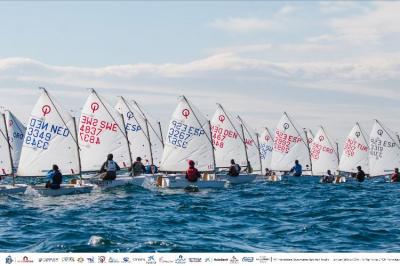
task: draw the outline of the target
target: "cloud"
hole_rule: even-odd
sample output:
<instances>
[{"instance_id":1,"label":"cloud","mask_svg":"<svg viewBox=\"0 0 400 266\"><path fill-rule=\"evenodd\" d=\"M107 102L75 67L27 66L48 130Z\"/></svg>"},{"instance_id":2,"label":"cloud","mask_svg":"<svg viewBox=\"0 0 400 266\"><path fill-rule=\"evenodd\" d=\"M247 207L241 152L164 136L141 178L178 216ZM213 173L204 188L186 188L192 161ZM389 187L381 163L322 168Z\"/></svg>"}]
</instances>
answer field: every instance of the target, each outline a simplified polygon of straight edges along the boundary
<instances>
[{"instance_id":1,"label":"cloud","mask_svg":"<svg viewBox=\"0 0 400 266\"><path fill-rule=\"evenodd\" d=\"M294 13L297 9L298 8L292 5L287 4L285 5L280 9L278 11L276 14L278 16L283 16L288 15Z\"/></svg>"},{"instance_id":2,"label":"cloud","mask_svg":"<svg viewBox=\"0 0 400 266\"><path fill-rule=\"evenodd\" d=\"M356 9L364 10L366 5L364 4L366 3L361 3L361 4L354 1L323 1L318 4L322 13L327 13L327 14L343 12Z\"/></svg>"},{"instance_id":3,"label":"cloud","mask_svg":"<svg viewBox=\"0 0 400 266\"><path fill-rule=\"evenodd\" d=\"M237 17L235 18L219 19L215 19L210 25L218 29L230 32L234 32L245 33L259 31L266 31L274 29L276 25L272 20L256 18L241 18Z\"/></svg>"}]
</instances>

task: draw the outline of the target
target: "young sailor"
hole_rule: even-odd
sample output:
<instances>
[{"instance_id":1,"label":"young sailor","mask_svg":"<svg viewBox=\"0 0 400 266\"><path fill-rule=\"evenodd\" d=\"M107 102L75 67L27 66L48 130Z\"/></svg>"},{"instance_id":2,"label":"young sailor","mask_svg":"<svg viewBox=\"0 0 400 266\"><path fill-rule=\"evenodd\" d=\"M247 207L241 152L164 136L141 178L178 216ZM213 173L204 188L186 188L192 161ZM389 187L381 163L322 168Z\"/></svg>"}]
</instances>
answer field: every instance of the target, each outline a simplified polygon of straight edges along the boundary
<instances>
[{"instance_id":1,"label":"young sailor","mask_svg":"<svg viewBox=\"0 0 400 266\"><path fill-rule=\"evenodd\" d=\"M246 168L247 172L248 173L252 173L253 171L253 169L250 163L250 161L247 161L247 170Z\"/></svg>"},{"instance_id":2,"label":"young sailor","mask_svg":"<svg viewBox=\"0 0 400 266\"><path fill-rule=\"evenodd\" d=\"M362 169L361 166L357 166L357 168L358 172L357 172L356 176L355 176L358 182L363 182L365 179L365 173Z\"/></svg>"},{"instance_id":3,"label":"young sailor","mask_svg":"<svg viewBox=\"0 0 400 266\"><path fill-rule=\"evenodd\" d=\"M102 173L101 178L101 179L106 180L115 180L116 178L116 172L120 170L120 168L116 162L114 161L113 160L113 154L108 154L106 163L105 161L100 169L100 173Z\"/></svg>"},{"instance_id":4,"label":"young sailor","mask_svg":"<svg viewBox=\"0 0 400 266\"><path fill-rule=\"evenodd\" d=\"M52 168L52 170L48 172L47 177L52 180L50 180L46 183L45 187L47 188L54 189L60 189L60 188L62 181L62 175L57 165L53 165Z\"/></svg>"},{"instance_id":5,"label":"young sailor","mask_svg":"<svg viewBox=\"0 0 400 266\"><path fill-rule=\"evenodd\" d=\"M195 165L194 161L190 160L189 161L189 167L187 171L186 170L186 174L185 178L190 182L197 182L198 178L200 178L200 174L197 168L194 167Z\"/></svg>"},{"instance_id":6,"label":"young sailor","mask_svg":"<svg viewBox=\"0 0 400 266\"><path fill-rule=\"evenodd\" d=\"M141 157L137 157L136 161L133 163L132 168L132 175L134 176L138 176L144 174L146 170L145 167L141 161L142 160Z\"/></svg>"},{"instance_id":7,"label":"young sailor","mask_svg":"<svg viewBox=\"0 0 400 266\"><path fill-rule=\"evenodd\" d=\"M241 172L241 167L237 164L235 163L234 159L231 159L231 165L229 169L228 175L231 176L239 176L240 170Z\"/></svg>"},{"instance_id":8,"label":"young sailor","mask_svg":"<svg viewBox=\"0 0 400 266\"><path fill-rule=\"evenodd\" d=\"M275 172L272 172L270 176L269 175L268 180L274 182L279 181L278 177L277 177Z\"/></svg>"},{"instance_id":9,"label":"young sailor","mask_svg":"<svg viewBox=\"0 0 400 266\"><path fill-rule=\"evenodd\" d=\"M293 176L300 177L302 174L302 166L297 159L296 161L295 159L295 164L290 171L292 174L293 172Z\"/></svg>"},{"instance_id":10,"label":"young sailor","mask_svg":"<svg viewBox=\"0 0 400 266\"><path fill-rule=\"evenodd\" d=\"M330 170L327 170L326 176L325 174L321 179L321 183L333 183L335 181L335 177L334 176L331 172Z\"/></svg>"},{"instance_id":11,"label":"young sailor","mask_svg":"<svg viewBox=\"0 0 400 266\"><path fill-rule=\"evenodd\" d=\"M396 168L395 167L394 172L391 176L391 182L398 182L400 181L399 178L399 170L400 169Z\"/></svg>"},{"instance_id":12,"label":"young sailor","mask_svg":"<svg viewBox=\"0 0 400 266\"><path fill-rule=\"evenodd\" d=\"M146 160L145 173L148 174L154 174L158 173L158 167L156 165L152 164L150 164L148 160Z\"/></svg>"}]
</instances>

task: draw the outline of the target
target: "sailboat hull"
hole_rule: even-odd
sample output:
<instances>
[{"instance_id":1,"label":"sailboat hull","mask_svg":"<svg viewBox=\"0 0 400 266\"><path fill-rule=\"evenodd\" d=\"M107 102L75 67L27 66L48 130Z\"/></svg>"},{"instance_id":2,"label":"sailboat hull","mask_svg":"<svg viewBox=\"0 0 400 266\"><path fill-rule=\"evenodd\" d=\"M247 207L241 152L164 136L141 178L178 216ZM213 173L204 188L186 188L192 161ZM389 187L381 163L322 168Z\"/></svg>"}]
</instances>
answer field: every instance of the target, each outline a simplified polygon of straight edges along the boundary
<instances>
[{"instance_id":1,"label":"sailboat hull","mask_svg":"<svg viewBox=\"0 0 400 266\"><path fill-rule=\"evenodd\" d=\"M231 184L237 184L250 183L254 181L256 179L257 175L255 174L241 174L238 176L231 176L224 174L217 174L216 179L219 180L223 180L227 181Z\"/></svg>"},{"instance_id":2,"label":"sailboat hull","mask_svg":"<svg viewBox=\"0 0 400 266\"><path fill-rule=\"evenodd\" d=\"M62 184L60 189L55 189L45 188L43 184L43 186L32 186L32 188L36 191L42 196L59 196L77 194L81 194L90 193L94 187L93 185L86 184L80 185Z\"/></svg>"},{"instance_id":3,"label":"sailboat hull","mask_svg":"<svg viewBox=\"0 0 400 266\"><path fill-rule=\"evenodd\" d=\"M10 185L0 185L0 195L4 195L19 194L25 193L26 189L27 189L27 185L19 184L18 184L14 186Z\"/></svg>"},{"instance_id":4,"label":"sailboat hull","mask_svg":"<svg viewBox=\"0 0 400 266\"><path fill-rule=\"evenodd\" d=\"M224 188L226 184L226 180L199 180L196 182L190 182L186 180L183 176L168 176L170 177L166 177L162 178L161 185L162 188L177 189L184 189L188 187L196 187L200 189L219 189Z\"/></svg>"}]
</instances>

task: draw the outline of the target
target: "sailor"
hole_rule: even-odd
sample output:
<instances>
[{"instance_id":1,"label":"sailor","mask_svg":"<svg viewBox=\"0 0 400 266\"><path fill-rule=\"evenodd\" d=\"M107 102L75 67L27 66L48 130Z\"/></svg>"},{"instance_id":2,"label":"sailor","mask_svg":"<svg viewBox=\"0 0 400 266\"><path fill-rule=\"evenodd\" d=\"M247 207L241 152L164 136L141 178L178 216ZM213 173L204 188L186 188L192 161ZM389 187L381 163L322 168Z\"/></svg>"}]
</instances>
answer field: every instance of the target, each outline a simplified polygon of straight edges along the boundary
<instances>
[{"instance_id":1,"label":"sailor","mask_svg":"<svg viewBox=\"0 0 400 266\"><path fill-rule=\"evenodd\" d=\"M300 162L297 160L295 160L295 164L290 171L290 172L294 174L292 175L298 177L302 175L302 165L298 163Z\"/></svg>"},{"instance_id":2,"label":"sailor","mask_svg":"<svg viewBox=\"0 0 400 266\"><path fill-rule=\"evenodd\" d=\"M146 164L145 169L145 173L148 174L154 174L158 173L158 167L156 165L152 164L148 163L150 164Z\"/></svg>"},{"instance_id":3,"label":"sailor","mask_svg":"<svg viewBox=\"0 0 400 266\"><path fill-rule=\"evenodd\" d=\"M327 170L327 171L326 175L323 176L321 180L322 183L333 183L335 179L334 175L331 172L331 170Z\"/></svg>"},{"instance_id":4,"label":"sailor","mask_svg":"<svg viewBox=\"0 0 400 266\"><path fill-rule=\"evenodd\" d=\"M246 166L247 173L252 173L253 171L253 169L250 163L250 161L247 161L247 168Z\"/></svg>"},{"instance_id":5,"label":"sailor","mask_svg":"<svg viewBox=\"0 0 400 266\"><path fill-rule=\"evenodd\" d=\"M270 168L265 168L265 175L266 177L271 176L272 172L268 169Z\"/></svg>"},{"instance_id":6,"label":"sailor","mask_svg":"<svg viewBox=\"0 0 400 266\"><path fill-rule=\"evenodd\" d=\"M48 172L47 177L52 180L50 180L46 183L45 187L47 188L54 189L60 189L62 181L62 175L60 171L59 172L59 168L57 165L53 165L52 168L52 170Z\"/></svg>"},{"instance_id":7,"label":"sailor","mask_svg":"<svg viewBox=\"0 0 400 266\"><path fill-rule=\"evenodd\" d=\"M197 182L198 178L200 178L200 174L197 168L193 167L195 166L195 162L191 160L189 160L189 167L187 171L186 170L186 174L185 178L190 182Z\"/></svg>"},{"instance_id":8,"label":"sailor","mask_svg":"<svg viewBox=\"0 0 400 266\"><path fill-rule=\"evenodd\" d=\"M361 166L357 166L357 168L358 172L357 172L356 176L355 176L358 182L363 182L365 179L365 173L362 169Z\"/></svg>"},{"instance_id":9,"label":"sailor","mask_svg":"<svg viewBox=\"0 0 400 266\"><path fill-rule=\"evenodd\" d=\"M270 181L275 182L279 180L278 177L277 177L275 172L272 172L268 179Z\"/></svg>"},{"instance_id":10,"label":"sailor","mask_svg":"<svg viewBox=\"0 0 400 266\"><path fill-rule=\"evenodd\" d=\"M144 174L146 170L145 167L141 161L142 160L141 157L137 157L135 162L133 163L132 168L132 175L134 176L138 176Z\"/></svg>"},{"instance_id":11,"label":"sailor","mask_svg":"<svg viewBox=\"0 0 400 266\"><path fill-rule=\"evenodd\" d=\"M113 154L108 154L107 157L107 161L103 163L103 164L100 170L100 173L102 173L101 178L104 180L115 180L116 178L116 172L120 170L120 168L116 162L114 161L113 160Z\"/></svg>"},{"instance_id":12,"label":"sailor","mask_svg":"<svg viewBox=\"0 0 400 266\"><path fill-rule=\"evenodd\" d=\"M400 169L396 168L395 167L394 172L391 176L391 182L398 182L400 181L399 178L399 170Z\"/></svg>"},{"instance_id":13,"label":"sailor","mask_svg":"<svg viewBox=\"0 0 400 266\"><path fill-rule=\"evenodd\" d=\"M229 169L228 175L231 176L239 176L240 170L241 172L241 167L237 164L235 163L234 159L231 159L231 165Z\"/></svg>"}]
</instances>

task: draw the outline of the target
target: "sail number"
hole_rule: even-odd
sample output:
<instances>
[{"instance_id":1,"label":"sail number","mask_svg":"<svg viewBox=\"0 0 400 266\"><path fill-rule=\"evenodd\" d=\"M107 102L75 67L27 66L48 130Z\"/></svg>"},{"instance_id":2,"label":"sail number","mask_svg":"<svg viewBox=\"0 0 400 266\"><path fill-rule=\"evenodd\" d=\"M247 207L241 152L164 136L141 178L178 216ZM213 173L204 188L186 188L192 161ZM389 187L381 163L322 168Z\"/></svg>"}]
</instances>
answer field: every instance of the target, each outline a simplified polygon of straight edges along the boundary
<instances>
[{"instance_id":1,"label":"sail number","mask_svg":"<svg viewBox=\"0 0 400 266\"><path fill-rule=\"evenodd\" d=\"M325 146L315 143L314 142L311 148L310 154L313 159L318 160L320 157L321 151L324 152L331 154L335 153L334 152L334 149L329 147Z\"/></svg>"},{"instance_id":2,"label":"sail number","mask_svg":"<svg viewBox=\"0 0 400 266\"><path fill-rule=\"evenodd\" d=\"M274 149L275 150L284 153L288 153L290 149L290 146L293 144L301 142L301 137L293 136L279 130L276 130L275 134Z\"/></svg>"},{"instance_id":3,"label":"sail number","mask_svg":"<svg viewBox=\"0 0 400 266\"><path fill-rule=\"evenodd\" d=\"M206 133L205 132L202 128L196 128L192 126L189 126L183 123L173 120L170 125L168 133L168 142L173 145L177 147L183 148L187 148L188 144L192 137L193 136L198 136L198 137Z\"/></svg>"},{"instance_id":4,"label":"sail number","mask_svg":"<svg viewBox=\"0 0 400 266\"><path fill-rule=\"evenodd\" d=\"M34 148L42 149L43 150L47 150L49 146L51 139L55 136L68 137L70 133L68 129L61 126L56 125L52 125L39 119L31 118L28 125L26 132L26 136L24 142L24 144Z\"/></svg>"},{"instance_id":5,"label":"sail number","mask_svg":"<svg viewBox=\"0 0 400 266\"><path fill-rule=\"evenodd\" d=\"M221 149L224 148L224 142L226 138L238 139L238 133L232 130L225 129L221 127L217 126L213 125L215 126L212 126L212 131L213 143L214 147L221 148Z\"/></svg>"},{"instance_id":6,"label":"sail number","mask_svg":"<svg viewBox=\"0 0 400 266\"><path fill-rule=\"evenodd\" d=\"M367 146L357 142L358 141L349 138L349 139L346 140L344 147L344 154L349 157L353 157L355 154L355 150L357 149L364 152L368 152L368 148Z\"/></svg>"},{"instance_id":7,"label":"sail number","mask_svg":"<svg viewBox=\"0 0 400 266\"><path fill-rule=\"evenodd\" d=\"M80 138L83 142L94 144L100 144L100 139L99 135L103 132L106 131L117 132L118 128L116 123L115 122L111 122L103 121L84 115L81 116L79 132Z\"/></svg>"},{"instance_id":8,"label":"sail number","mask_svg":"<svg viewBox=\"0 0 400 266\"><path fill-rule=\"evenodd\" d=\"M371 156L375 157L376 160L381 159L383 156L383 152L384 148L393 148L397 145L393 142L387 141L382 141L381 139L377 138L371 138L370 143L370 156Z\"/></svg>"},{"instance_id":9,"label":"sail number","mask_svg":"<svg viewBox=\"0 0 400 266\"><path fill-rule=\"evenodd\" d=\"M262 160L266 160L267 158L268 153L272 153L272 146L264 143L262 144L260 144L260 152L261 158Z\"/></svg>"}]
</instances>

